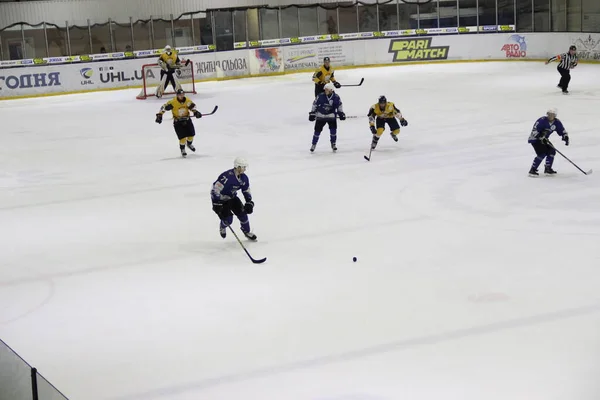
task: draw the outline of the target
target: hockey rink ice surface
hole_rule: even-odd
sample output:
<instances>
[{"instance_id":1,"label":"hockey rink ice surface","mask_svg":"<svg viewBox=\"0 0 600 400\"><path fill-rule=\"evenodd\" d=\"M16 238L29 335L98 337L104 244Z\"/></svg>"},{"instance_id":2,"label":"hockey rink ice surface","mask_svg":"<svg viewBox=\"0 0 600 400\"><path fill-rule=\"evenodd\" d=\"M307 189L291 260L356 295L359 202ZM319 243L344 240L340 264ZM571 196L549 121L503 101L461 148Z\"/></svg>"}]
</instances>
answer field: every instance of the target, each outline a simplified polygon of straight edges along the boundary
<instances>
[{"instance_id":1,"label":"hockey rink ice surface","mask_svg":"<svg viewBox=\"0 0 600 400\"><path fill-rule=\"evenodd\" d=\"M153 122L163 100L137 101L133 90L0 102L0 336L72 400L401 400L597 400L600 395L600 147L600 66L581 65L573 71L569 97L559 93L556 66L539 63L475 63L405 66L337 71L338 81L351 84L365 78L364 86L337 89L350 119L339 123L338 154L332 154L326 130L314 154L309 154L313 126L308 120L313 90L310 74L201 83L193 99L204 113L219 105L216 115L195 121L197 152L182 160L169 116L160 126ZM254 258L269 257L264 265L252 265L231 234L221 240L209 196L211 184L239 155L249 159L248 173L256 205L250 220L259 242L245 242ZM554 145L583 168L599 171L586 177L557 154L554 177L527 177L534 153L527 139L535 120L554 106L572 139L568 148L553 134ZM386 131L369 163L363 159L371 140L366 112L382 93L399 106L409 123L395 144Z\"/></svg>"}]
</instances>

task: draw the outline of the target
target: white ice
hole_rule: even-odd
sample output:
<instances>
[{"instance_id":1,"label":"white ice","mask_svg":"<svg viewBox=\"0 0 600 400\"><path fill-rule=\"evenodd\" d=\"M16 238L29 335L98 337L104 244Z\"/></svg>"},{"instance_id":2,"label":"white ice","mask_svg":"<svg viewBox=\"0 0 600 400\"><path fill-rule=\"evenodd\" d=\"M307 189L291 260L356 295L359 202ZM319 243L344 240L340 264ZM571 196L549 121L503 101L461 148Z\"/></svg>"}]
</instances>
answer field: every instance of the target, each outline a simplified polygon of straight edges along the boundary
<instances>
[{"instance_id":1,"label":"white ice","mask_svg":"<svg viewBox=\"0 0 600 400\"><path fill-rule=\"evenodd\" d=\"M597 124L600 101L600 66L580 65L573 73L570 97L560 93L556 68L538 63L483 63L479 64L421 65L338 71L339 81L352 84L365 76L363 87L338 89L350 118L339 124L338 154L332 154L326 130L314 155L309 152L313 125L307 120L313 89L309 74L199 84L195 101L204 112L219 104L217 114L195 121L197 153L182 160L168 117L161 126L153 122L162 101L135 101L136 90L0 102L0 336L72 400L231 399L290 400L597 400L600 393L600 187L597 175L585 176L557 154L557 177L527 177L534 153L526 141L534 121L555 106L572 139L568 148L554 135L554 145L584 169L600 168L600 138ZM239 155L246 157L256 206L250 222L260 241L246 244L255 258L268 257L266 264L252 265L231 234L222 241L208 195L212 182ZM395 144L386 131L370 163L363 159L371 139L365 114L381 93L398 104L409 123Z\"/></svg>"}]
</instances>

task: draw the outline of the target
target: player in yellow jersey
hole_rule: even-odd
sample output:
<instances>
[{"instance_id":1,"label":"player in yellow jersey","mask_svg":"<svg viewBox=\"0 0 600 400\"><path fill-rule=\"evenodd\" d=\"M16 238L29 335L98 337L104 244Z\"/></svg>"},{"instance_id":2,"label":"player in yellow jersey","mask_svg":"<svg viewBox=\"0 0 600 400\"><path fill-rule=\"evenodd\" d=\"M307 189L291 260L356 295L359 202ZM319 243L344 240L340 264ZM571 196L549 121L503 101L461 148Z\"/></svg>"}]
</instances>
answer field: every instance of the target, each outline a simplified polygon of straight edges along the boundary
<instances>
[{"instance_id":1,"label":"player in yellow jersey","mask_svg":"<svg viewBox=\"0 0 600 400\"><path fill-rule=\"evenodd\" d=\"M185 149L186 145L194 153L196 149L193 145L193 139L195 135L195 128L190 118L192 113L197 118L201 118L202 114L196 109L196 106L191 99L187 98L183 90L179 88L176 97L164 104L156 115L156 123L162 124L163 114L168 111L172 111L174 128L179 140L179 145L182 157L188 156Z\"/></svg>"},{"instance_id":2,"label":"player in yellow jersey","mask_svg":"<svg viewBox=\"0 0 600 400\"><path fill-rule=\"evenodd\" d=\"M405 127L409 124L403 117L399 109L395 106L393 102L388 102L385 96L380 96L378 102L371 107L368 114L370 127L373 137L371 145L371 150L375 149L379 140L385 129L386 124L390 127L392 139L397 143L398 139L397 136L400 131L400 125ZM398 122L399 119L400 124Z\"/></svg>"},{"instance_id":3,"label":"player in yellow jersey","mask_svg":"<svg viewBox=\"0 0 600 400\"><path fill-rule=\"evenodd\" d=\"M324 92L324 88L326 84L331 82L335 88L340 88L342 85L338 82L334 76L334 71L330 64L330 58L325 56L323 65L313 74L313 81L315 84L315 97Z\"/></svg>"},{"instance_id":4,"label":"player in yellow jersey","mask_svg":"<svg viewBox=\"0 0 600 400\"><path fill-rule=\"evenodd\" d=\"M160 83L157 88L156 95L159 99L161 97L169 84L170 83L173 87L175 91L182 89L177 77L177 73L181 67L181 62L185 61L186 65L190 64L188 60L181 60L178 55L178 51L171 48L168 44L160 55L158 60L158 64L161 68Z\"/></svg>"}]
</instances>

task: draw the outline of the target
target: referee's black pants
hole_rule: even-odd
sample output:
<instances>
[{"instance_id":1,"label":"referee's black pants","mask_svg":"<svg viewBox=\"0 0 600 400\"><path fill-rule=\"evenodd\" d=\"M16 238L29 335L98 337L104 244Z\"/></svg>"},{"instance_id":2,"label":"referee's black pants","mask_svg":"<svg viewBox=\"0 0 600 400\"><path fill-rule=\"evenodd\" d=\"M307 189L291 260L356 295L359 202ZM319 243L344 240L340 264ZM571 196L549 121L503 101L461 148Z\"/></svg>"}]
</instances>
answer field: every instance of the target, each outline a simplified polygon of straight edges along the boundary
<instances>
[{"instance_id":1,"label":"referee's black pants","mask_svg":"<svg viewBox=\"0 0 600 400\"><path fill-rule=\"evenodd\" d=\"M562 90L564 92L566 92L568 88L569 83L571 79L571 77L569 69L561 68L562 67L557 67L558 72L560 73L561 77L560 81L558 85Z\"/></svg>"}]
</instances>

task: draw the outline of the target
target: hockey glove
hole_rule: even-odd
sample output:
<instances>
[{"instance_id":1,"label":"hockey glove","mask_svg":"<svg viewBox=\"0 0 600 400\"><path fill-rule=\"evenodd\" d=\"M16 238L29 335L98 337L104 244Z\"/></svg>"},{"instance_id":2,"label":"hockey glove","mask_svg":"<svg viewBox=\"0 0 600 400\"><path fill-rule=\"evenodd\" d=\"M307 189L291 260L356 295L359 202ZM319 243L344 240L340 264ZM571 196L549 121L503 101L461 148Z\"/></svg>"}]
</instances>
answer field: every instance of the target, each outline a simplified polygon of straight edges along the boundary
<instances>
[{"instance_id":1,"label":"hockey glove","mask_svg":"<svg viewBox=\"0 0 600 400\"><path fill-rule=\"evenodd\" d=\"M371 125L370 128L372 134L376 134L377 132L377 130L374 125Z\"/></svg>"},{"instance_id":2,"label":"hockey glove","mask_svg":"<svg viewBox=\"0 0 600 400\"><path fill-rule=\"evenodd\" d=\"M338 112L338 116L341 121L344 121L346 118L346 116L344 112Z\"/></svg>"},{"instance_id":3,"label":"hockey glove","mask_svg":"<svg viewBox=\"0 0 600 400\"><path fill-rule=\"evenodd\" d=\"M247 201L244 206L244 210L246 214L251 214L253 213L254 203L253 201Z\"/></svg>"},{"instance_id":4,"label":"hockey glove","mask_svg":"<svg viewBox=\"0 0 600 400\"><path fill-rule=\"evenodd\" d=\"M224 207L223 203L215 202L213 202L212 210L222 219L222 217L223 207Z\"/></svg>"},{"instance_id":5,"label":"hockey glove","mask_svg":"<svg viewBox=\"0 0 600 400\"><path fill-rule=\"evenodd\" d=\"M202 115L198 110L194 110L194 116L197 118L201 118L202 116Z\"/></svg>"},{"instance_id":6,"label":"hockey glove","mask_svg":"<svg viewBox=\"0 0 600 400\"><path fill-rule=\"evenodd\" d=\"M333 82L334 87L338 89L341 88L342 85L338 82L336 81L337 82Z\"/></svg>"},{"instance_id":7,"label":"hockey glove","mask_svg":"<svg viewBox=\"0 0 600 400\"><path fill-rule=\"evenodd\" d=\"M565 146L569 146L569 138L568 134L565 133L562 137L563 142L564 140Z\"/></svg>"},{"instance_id":8,"label":"hockey glove","mask_svg":"<svg viewBox=\"0 0 600 400\"><path fill-rule=\"evenodd\" d=\"M314 121L316 120L316 116L315 113L311 112L309 114L309 121L313 122Z\"/></svg>"},{"instance_id":9,"label":"hockey glove","mask_svg":"<svg viewBox=\"0 0 600 400\"><path fill-rule=\"evenodd\" d=\"M541 143L545 145L548 145L550 143L547 137L541 137L540 140Z\"/></svg>"},{"instance_id":10,"label":"hockey glove","mask_svg":"<svg viewBox=\"0 0 600 400\"><path fill-rule=\"evenodd\" d=\"M400 119L400 124L402 127L406 127L408 124L407 120L403 118Z\"/></svg>"},{"instance_id":11,"label":"hockey glove","mask_svg":"<svg viewBox=\"0 0 600 400\"><path fill-rule=\"evenodd\" d=\"M157 113L156 116L155 122L159 124L161 124L163 119L163 115L161 113Z\"/></svg>"}]
</instances>

